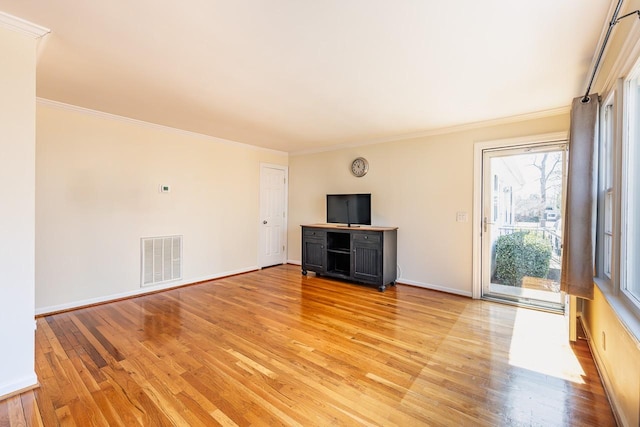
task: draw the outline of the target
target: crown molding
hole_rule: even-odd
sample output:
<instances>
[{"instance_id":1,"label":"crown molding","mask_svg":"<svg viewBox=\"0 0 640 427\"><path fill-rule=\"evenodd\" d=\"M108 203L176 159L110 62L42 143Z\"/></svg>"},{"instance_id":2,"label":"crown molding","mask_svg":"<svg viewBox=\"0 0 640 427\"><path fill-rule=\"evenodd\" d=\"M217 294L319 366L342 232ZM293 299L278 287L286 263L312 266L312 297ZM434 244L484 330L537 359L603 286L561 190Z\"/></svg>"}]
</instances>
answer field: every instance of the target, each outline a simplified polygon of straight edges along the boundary
<instances>
[{"instance_id":1,"label":"crown molding","mask_svg":"<svg viewBox=\"0 0 640 427\"><path fill-rule=\"evenodd\" d=\"M257 151L261 151L283 156L289 156L287 152L266 148L230 140L200 133L167 126L100 111L78 106L48 99L37 97L36 100L38 104L62 110L70 111L86 115L119 122L126 123L148 128L187 136L199 138L222 144L231 145Z\"/></svg>"},{"instance_id":2,"label":"crown molding","mask_svg":"<svg viewBox=\"0 0 640 427\"><path fill-rule=\"evenodd\" d=\"M343 149L384 143L401 141L467 131L494 126L503 125L549 117L570 113L570 106L566 106L558 108L507 117L445 127L433 129L415 133L401 134L390 137L352 143L341 144L311 149L290 152L289 156L295 156L319 153L324 152L335 151Z\"/></svg>"},{"instance_id":3,"label":"crown molding","mask_svg":"<svg viewBox=\"0 0 640 427\"><path fill-rule=\"evenodd\" d=\"M40 38L50 33L50 29L38 25L25 20L3 12L0 12L0 27L6 28L13 31L36 38Z\"/></svg>"}]
</instances>

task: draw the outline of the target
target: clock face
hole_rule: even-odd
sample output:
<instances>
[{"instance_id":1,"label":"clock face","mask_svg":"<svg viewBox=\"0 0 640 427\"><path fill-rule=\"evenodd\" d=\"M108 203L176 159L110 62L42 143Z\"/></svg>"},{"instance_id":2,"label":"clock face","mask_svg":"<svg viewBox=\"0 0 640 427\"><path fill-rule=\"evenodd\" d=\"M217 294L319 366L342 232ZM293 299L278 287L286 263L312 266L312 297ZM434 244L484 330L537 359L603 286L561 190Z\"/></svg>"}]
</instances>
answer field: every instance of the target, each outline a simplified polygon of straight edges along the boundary
<instances>
[{"instance_id":1,"label":"clock face","mask_svg":"<svg viewBox=\"0 0 640 427\"><path fill-rule=\"evenodd\" d=\"M352 161L351 170L354 176L358 177L362 177L363 176L368 172L368 168L369 166L367 160L361 157L359 157Z\"/></svg>"}]
</instances>

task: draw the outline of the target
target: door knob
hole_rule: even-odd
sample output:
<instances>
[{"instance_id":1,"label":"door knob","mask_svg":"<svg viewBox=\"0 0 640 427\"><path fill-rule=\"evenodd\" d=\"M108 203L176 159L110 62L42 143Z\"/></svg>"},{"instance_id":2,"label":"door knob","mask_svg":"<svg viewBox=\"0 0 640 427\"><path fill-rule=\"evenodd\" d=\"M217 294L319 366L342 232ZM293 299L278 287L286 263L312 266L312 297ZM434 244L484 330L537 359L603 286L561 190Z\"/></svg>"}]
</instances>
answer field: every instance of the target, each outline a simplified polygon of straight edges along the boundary
<instances>
[{"instance_id":1,"label":"door knob","mask_svg":"<svg viewBox=\"0 0 640 427\"><path fill-rule=\"evenodd\" d=\"M486 233L488 230L488 225L493 225L496 223L490 222L488 221L487 217L484 217L483 223L484 225L484 232Z\"/></svg>"}]
</instances>

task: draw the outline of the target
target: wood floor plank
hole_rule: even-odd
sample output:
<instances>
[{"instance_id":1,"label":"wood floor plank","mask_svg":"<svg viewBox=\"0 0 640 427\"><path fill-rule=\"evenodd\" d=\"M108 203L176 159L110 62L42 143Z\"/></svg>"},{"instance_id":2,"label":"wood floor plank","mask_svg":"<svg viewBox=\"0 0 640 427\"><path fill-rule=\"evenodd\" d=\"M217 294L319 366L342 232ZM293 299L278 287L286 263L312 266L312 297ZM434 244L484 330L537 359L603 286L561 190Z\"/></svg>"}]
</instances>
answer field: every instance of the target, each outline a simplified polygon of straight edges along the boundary
<instances>
[{"instance_id":1,"label":"wood floor plank","mask_svg":"<svg viewBox=\"0 0 640 427\"><path fill-rule=\"evenodd\" d=\"M4 400L6 401L0 402L0 427L10 427L11 425L9 415L9 404L8 399Z\"/></svg>"},{"instance_id":2,"label":"wood floor plank","mask_svg":"<svg viewBox=\"0 0 640 427\"><path fill-rule=\"evenodd\" d=\"M137 402L131 399L124 393L120 393L108 379L106 384L102 384L100 391L92 393L93 398L97 405L106 413L105 417L114 425L119 425L129 427L142 426L142 410Z\"/></svg>"},{"instance_id":3,"label":"wood floor plank","mask_svg":"<svg viewBox=\"0 0 640 427\"><path fill-rule=\"evenodd\" d=\"M45 426L40 414L40 410L33 391L30 391L23 393L19 396L23 410L25 418L25 425L28 427L40 427Z\"/></svg>"},{"instance_id":4,"label":"wood floor plank","mask_svg":"<svg viewBox=\"0 0 640 427\"><path fill-rule=\"evenodd\" d=\"M109 366L103 368L103 372L107 379L107 385L103 386L112 403L118 411L119 415L124 418L135 419L135 423L141 425L149 425L150 422L154 421L161 425L168 425L170 424L163 414L157 414L158 411L145 394L141 386L133 380L129 374L123 367L119 365Z\"/></svg>"},{"instance_id":5,"label":"wood floor plank","mask_svg":"<svg viewBox=\"0 0 640 427\"><path fill-rule=\"evenodd\" d=\"M8 411L9 425L18 425L22 426L26 425L26 421L21 399L20 400L20 396L13 396L7 400Z\"/></svg>"},{"instance_id":6,"label":"wood floor plank","mask_svg":"<svg viewBox=\"0 0 640 427\"><path fill-rule=\"evenodd\" d=\"M114 407L108 396L110 395L102 388L92 392L91 397L95 404L99 409L102 415L106 421L108 426L133 426L138 425L136 421L129 419L125 422L118 411Z\"/></svg>"},{"instance_id":7,"label":"wood floor plank","mask_svg":"<svg viewBox=\"0 0 640 427\"><path fill-rule=\"evenodd\" d=\"M562 341L564 319L558 316L401 285L381 293L373 288L301 274L298 266L285 265L150 295L36 319L36 371L42 387L0 403L0 427L76 425L143 426L195 425L212 426L344 425L613 426L615 421L586 343L582 340L571 346ZM547 338L536 341L533 352L529 347L539 334Z\"/></svg>"},{"instance_id":8,"label":"wood floor plank","mask_svg":"<svg viewBox=\"0 0 640 427\"><path fill-rule=\"evenodd\" d=\"M233 399L227 400L224 394L224 390L227 389L218 378L210 376L211 371L203 367L198 371L185 373L182 378L187 382L218 409L211 414L219 424L224 424L219 419L229 419L238 425L248 425L249 421L245 417L241 407L234 405Z\"/></svg>"},{"instance_id":9,"label":"wood floor plank","mask_svg":"<svg viewBox=\"0 0 640 427\"><path fill-rule=\"evenodd\" d=\"M32 409L38 411L38 414L32 414L37 419L42 419L42 424L45 426L53 426L57 425L57 418L55 412L55 408L53 404L51 396L49 392L50 387L47 388L47 392L43 391L42 387L41 387L33 391L37 405ZM50 379L46 384L51 384ZM40 379L42 385L44 383L42 379Z\"/></svg>"},{"instance_id":10,"label":"wood floor plank","mask_svg":"<svg viewBox=\"0 0 640 427\"><path fill-rule=\"evenodd\" d=\"M82 426L82 423L87 421L80 413L78 421L74 419L69 406L64 406L60 407L55 410L57 421L56 425L59 425L63 427L71 427ZM71 401L70 404L74 404Z\"/></svg>"}]
</instances>

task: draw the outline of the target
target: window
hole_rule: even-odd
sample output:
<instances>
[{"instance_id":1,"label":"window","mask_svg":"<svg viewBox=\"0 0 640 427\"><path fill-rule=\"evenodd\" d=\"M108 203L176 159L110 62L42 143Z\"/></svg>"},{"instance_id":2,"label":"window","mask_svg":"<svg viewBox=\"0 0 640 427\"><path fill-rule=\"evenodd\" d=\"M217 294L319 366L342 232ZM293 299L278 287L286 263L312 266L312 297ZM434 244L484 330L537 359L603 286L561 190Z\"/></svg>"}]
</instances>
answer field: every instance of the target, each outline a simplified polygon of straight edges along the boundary
<instances>
[{"instance_id":1,"label":"window","mask_svg":"<svg viewBox=\"0 0 640 427\"><path fill-rule=\"evenodd\" d=\"M499 217L499 180L498 175L494 175L493 196L493 207L492 222L497 222L497 221Z\"/></svg>"},{"instance_id":2,"label":"window","mask_svg":"<svg viewBox=\"0 0 640 427\"><path fill-rule=\"evenodd\" d=\"M622 156L621 222L621 256L620 260L621 276L620 288L639 309L640 307L640 172L640 66L637 65L634 71L625 83L624 122Z\"/></svg>"},{"instance_id":3,"label":"window","mask_svg":"<svg viewBox=\"0 0 640 427\"><path fill-rule=\"evenodd\" d=\"M613 244L613 223L612 219L613 213L613 190L609 188L604 197L604 229L603 234L604 238L603 257L603 273L607 278L611 279Z\"/></svg>"},{"instance_id":4,"label":"window","mask_svg":"<svg viewBox=\"0 0 640 427\"><path fill-rule=\"evenodd\" d=\"M602 259L601 266L602 272L606 278L611 279L611 274L613 251L613 142L614 117L613 102L614 97L613 94L605 104L602 110L602 130L600 142L600 169L599 173L600 189L600 215L602 219L602 246L600 254Z\"/></svg>"},{"instance_id":5,"label":"window","mask_svg":"<svg viewBox=\"0 0 640 427\"><path fill-rule=\"evenodd\" d=\"M640 318L640 59L628 76L621 81L603 103L600 118L598 225L598 276L601 281L609 283L612 293L617 296Z\"/></svg>"}]
</instances>

